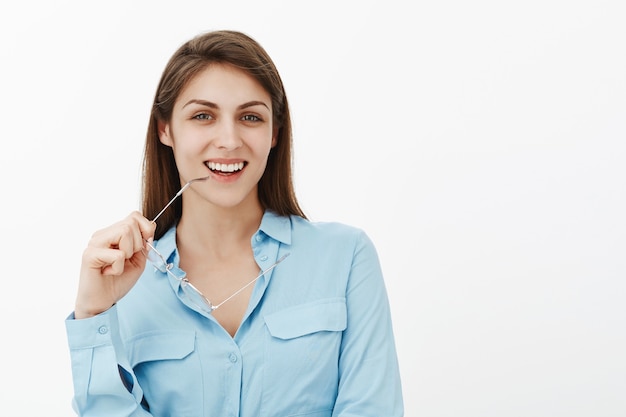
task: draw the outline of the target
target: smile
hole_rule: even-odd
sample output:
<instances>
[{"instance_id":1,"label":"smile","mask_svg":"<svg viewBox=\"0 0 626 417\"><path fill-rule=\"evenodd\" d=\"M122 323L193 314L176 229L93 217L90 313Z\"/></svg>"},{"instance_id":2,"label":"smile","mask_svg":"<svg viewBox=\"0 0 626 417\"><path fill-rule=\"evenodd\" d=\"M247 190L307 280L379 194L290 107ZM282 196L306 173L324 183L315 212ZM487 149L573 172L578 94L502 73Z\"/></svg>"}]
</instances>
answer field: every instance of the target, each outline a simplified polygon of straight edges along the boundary
<instances>
[{"instance_id":1,"label":"smile","mask_svg":"<svg viewBox=\"0 0 626 417\"><path fill-rule=\"evenodd\" d=\"M236 172L242 170L246 163L242 162L225 164L225 163L206 162L205 164L210 170L214 172L231 173Z\"/></svg>"}]
</instances>

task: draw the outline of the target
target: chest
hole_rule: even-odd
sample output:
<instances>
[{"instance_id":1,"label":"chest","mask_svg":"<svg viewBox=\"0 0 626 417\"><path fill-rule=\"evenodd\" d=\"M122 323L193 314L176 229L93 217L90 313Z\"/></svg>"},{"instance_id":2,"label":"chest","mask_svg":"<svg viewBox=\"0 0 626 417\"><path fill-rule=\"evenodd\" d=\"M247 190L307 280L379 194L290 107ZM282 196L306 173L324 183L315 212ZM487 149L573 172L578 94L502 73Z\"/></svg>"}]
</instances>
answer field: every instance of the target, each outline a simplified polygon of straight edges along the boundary
<instances>
[{"instance_id":1,"label":"chest","mask_svg":"<svg viewBox=\"0 0 626 417\"><path fill-rule=\"evenodd\" d=\"M254 259L251 258L228 262L193 262L184 267L189 281L214 307L212 315L230 335L234 336L240 325L249 303L256 279L260 271Z\"/></svg>"}]
</instances>

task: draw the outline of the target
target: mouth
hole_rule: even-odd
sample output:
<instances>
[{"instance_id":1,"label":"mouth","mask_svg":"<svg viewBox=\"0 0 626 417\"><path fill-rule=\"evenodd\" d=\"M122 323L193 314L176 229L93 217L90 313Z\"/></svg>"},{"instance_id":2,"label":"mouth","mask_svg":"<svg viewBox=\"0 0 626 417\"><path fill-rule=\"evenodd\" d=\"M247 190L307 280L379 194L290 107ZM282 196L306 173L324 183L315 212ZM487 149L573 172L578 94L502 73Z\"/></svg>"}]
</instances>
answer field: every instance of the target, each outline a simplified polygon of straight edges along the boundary
<instances>
[{"instance_id":1,"label":"mouth","mask_svg":"<svg viewBox=\"0 0 626 417\"><path fill-rule=\"evenodd\" d=\"M232 175L238 172L242 171L247 164L247 162L225 163L220 163L208 161L204 163L210 171L216 174L221 175Z\"/></svg>"}]
</instances>

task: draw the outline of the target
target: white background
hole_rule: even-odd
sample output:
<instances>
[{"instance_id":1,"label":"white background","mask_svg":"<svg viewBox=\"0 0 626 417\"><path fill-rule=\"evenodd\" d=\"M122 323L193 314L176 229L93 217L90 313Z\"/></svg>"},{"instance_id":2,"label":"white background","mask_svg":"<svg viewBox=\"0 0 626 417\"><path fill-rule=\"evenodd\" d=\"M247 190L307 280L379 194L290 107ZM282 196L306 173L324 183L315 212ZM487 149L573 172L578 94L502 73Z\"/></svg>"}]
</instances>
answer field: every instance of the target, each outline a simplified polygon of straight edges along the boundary
<instances>
[{"instance_id":1,"label":"white background","mask_svg":"<svg viewBox=\"0 0 626 417\"><path fill-rule=\"evenodd\" d=\"M0 300L1 368L0 414L14 416L71 416L72 383L63 321L72 309L81 253L92 232L138 208L141 153L153 93L166 60L183 41L207 29L236 29L249 33L264 45L281 71L290 101L295 129L295 174L300 201L312 220L339 220L365 229L377 245L387 282L402 373L407 416L450 417L531 417L626 416L626 387L626 7L624 1L399 1L106 1L40 1L3 3L0 7L0 107L2 146L0 153L2 273Z\"/></svg>"}]
</instances>

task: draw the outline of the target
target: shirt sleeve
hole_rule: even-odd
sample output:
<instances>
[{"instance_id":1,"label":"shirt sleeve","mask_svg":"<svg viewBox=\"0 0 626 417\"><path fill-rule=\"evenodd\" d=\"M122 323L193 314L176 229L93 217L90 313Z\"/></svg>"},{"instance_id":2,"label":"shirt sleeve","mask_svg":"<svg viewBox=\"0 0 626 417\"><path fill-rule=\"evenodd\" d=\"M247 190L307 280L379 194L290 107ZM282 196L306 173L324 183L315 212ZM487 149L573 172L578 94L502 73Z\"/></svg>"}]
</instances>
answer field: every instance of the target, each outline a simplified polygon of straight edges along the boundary
<instances>
[{"instance_id":1,"label":"shirt sleeve","mask_svg":"<svg viewBox=\"0 0 626 417\"><path fill-rule=\"evenodd\" d=\"M152 416L142 404L143 393L129 364L119 334L116 305L106 312L91 318L75 320L73 312L65 321L70 353L74 390L73 407L77 415L84 417L125 417Z\"/></svg>"},{"instance_id":2,"label":"shirt sleeve","mask_svg":"<svg viewBox=\"0 0 626 417\"><path fill-rule=\"evenodd\" d=\"M343 335L339 365L340 378L337 398L332 417L381 417L399 417L404 416L401 384L388 298L376 249L366 234L361 232L356 245L346 294L348 317L347 327Z\"/></svg>"}]
</instances>

